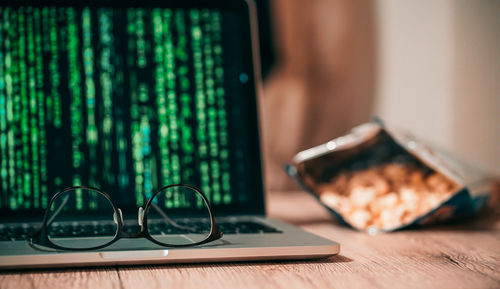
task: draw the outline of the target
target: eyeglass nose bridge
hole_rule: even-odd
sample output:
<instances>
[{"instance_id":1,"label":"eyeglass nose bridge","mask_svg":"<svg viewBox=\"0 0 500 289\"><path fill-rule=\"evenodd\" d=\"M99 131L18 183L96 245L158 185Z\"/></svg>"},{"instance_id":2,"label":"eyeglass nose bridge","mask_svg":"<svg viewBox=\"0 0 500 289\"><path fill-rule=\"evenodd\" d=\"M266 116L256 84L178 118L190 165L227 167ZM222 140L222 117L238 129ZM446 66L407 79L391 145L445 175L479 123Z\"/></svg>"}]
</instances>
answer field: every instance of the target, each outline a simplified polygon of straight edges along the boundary
<instances>
[{"instance_id":1,"label":"eyeglass nose bridge","mask_svg":"<svg viewBox=\"0 0 500 289\"><path fill-rule=\"evenodd\" d=\"M120 217L120 222L123 223L123 216L122 212L120 208L116 209L118 210L118 214ZM113 219L115 223L116 224L120 223L118 221L116 211L113 215Z\"/></svg>"},{"instance_id":2,"label":"eyeglass nose bridge","mask_svg":"<svg viewBox=\"0 0 500 289\"><path fill-rule=\"evenodd\" d=\"M141 228L143 227L144 211L145 210L141 207L139 207L138 212L138 223Z\"/></svg>"}]
</instances>

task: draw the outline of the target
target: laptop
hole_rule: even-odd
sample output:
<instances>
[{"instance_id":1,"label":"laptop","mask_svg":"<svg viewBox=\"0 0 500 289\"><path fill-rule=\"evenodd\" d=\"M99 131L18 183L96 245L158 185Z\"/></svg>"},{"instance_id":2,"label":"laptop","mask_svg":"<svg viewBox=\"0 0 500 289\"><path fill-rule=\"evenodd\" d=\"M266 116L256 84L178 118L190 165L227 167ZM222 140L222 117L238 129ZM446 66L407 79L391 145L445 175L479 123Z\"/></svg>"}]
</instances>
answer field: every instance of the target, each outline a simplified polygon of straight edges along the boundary
<instances>
[{"instance_id":1,"label":"laptop","mask_svg":"<svg viewBox=\"0 0 500 289\"><path fill-rule=\"evenodd\" d=\"M257 102L262 91L259 67L256 8L252 0L204 1L42 0L8 1L0 3L0 269L147 264L158 264L320 258L338 254L339 243L313 235L286 223L266 217ZM39 228L46 208L55 193L73 185L91 185L106 192L123 213L124 228L138 226L138 211L157 188L174 183L188 184L200 188L210 201L223 238L199 246L171 248L158 245L146 239L122 239L103 249L78 251L40 249L29 244L28 239ZM93 220L92 226L99 227L103 220L99 207L88 205L84 201L73 209ZM77 245L84 241L74 222L65 226L67 242ZM181 203L172 196L171 203L158 204L173 207Z\"/></svg>"}]
</instances>

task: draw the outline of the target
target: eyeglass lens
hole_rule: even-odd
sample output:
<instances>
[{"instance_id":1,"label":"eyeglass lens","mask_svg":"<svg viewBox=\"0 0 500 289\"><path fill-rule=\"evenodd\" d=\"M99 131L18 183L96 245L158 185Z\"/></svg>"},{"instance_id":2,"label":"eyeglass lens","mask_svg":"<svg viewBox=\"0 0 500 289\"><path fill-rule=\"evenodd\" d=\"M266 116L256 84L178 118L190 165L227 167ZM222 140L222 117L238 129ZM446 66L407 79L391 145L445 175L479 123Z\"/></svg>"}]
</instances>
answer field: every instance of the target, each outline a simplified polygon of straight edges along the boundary
<instances>
[{"instance_id":1,"label":"eyeglass lens","mask_svg":"<svg viewBox=\"0 0 500 289\"><path fill-rule=\"evenodd\" d=\"M208 205L197 191L189 187L177 186L172 187L168 187L160 191L153 199L149 208L147 225L152 238L161 243L173 245L186 245L201 242L208 238L212 227Z\"/></svg>"},{"instance_id":2,"label":"eyeglass lens","mask_svg":"<svg viewBox=\"0 0 500 289\"><path fill-rule=\"evenodd\" d=\"M49 214L47 220L47 232L49 240L54 244L64 248L74 248L76 249L98 247L106 244L112 241L117 233L118 227L116 219L115 211L112 204L104 195L97 191L86 188L78 188L69 190L57 196L53 201L49 209ZM94 220L98 217L99 221ZM78 237L78 239L73 238Z\"/></svg>"}]
</instances>

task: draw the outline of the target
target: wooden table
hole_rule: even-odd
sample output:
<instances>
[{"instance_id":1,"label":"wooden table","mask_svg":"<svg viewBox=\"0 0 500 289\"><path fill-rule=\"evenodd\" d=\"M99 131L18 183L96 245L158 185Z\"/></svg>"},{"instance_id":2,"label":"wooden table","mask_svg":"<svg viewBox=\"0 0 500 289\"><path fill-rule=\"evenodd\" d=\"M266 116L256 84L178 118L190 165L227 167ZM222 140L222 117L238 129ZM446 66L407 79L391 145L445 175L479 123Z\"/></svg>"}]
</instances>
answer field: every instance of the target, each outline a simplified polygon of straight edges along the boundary
<instances>
[{"instance_id":1,"label":"wooden table","mask_svg":"<svg viewBox=\"0 0 500 289\"><path fill-rule=\"evenodd\" d=\"M500 214L496 213L471 221L414 231L408 231L372 236L354 231L338 225L312 197L300 192L283 192L271 194L268 198L269 202L268 211L270 215L300 226L306 230L341 243L341 254L325 260L281 262L235 263L195 265L174 265L127 267L119 267L11 272L0 273L0 289L15 288L117 288L149 289L158 288L274 288L473 288L500 288Z\"/></svg>"}]
</instances>

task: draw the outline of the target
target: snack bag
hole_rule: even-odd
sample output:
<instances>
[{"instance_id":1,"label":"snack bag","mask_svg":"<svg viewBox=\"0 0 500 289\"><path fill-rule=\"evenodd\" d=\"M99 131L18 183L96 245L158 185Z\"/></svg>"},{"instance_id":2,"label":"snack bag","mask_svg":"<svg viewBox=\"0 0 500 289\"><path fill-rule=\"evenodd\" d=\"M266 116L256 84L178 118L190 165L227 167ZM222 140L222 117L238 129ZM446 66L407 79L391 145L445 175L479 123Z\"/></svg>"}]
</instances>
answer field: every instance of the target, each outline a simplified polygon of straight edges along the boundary
<instances>
[{"instance_id":1,"label":"snack bag","mask_svg":"<svg viewBox=\"0 0 500 289\"><path fill-rule=\"evenodd\" d=\"M321 145L298 153L293 160L293 164L285 166L286 172L304 189L315 196L336 217L353 228L371 233L388 232L405 228L418 226L443 220L474 215L486 206L492 200L493 180L481 171L463 164L443 154L438 153L414 139L411 135L390 130L377 120L356 127L348 134Z\"/></svg>"}]
</instances>

